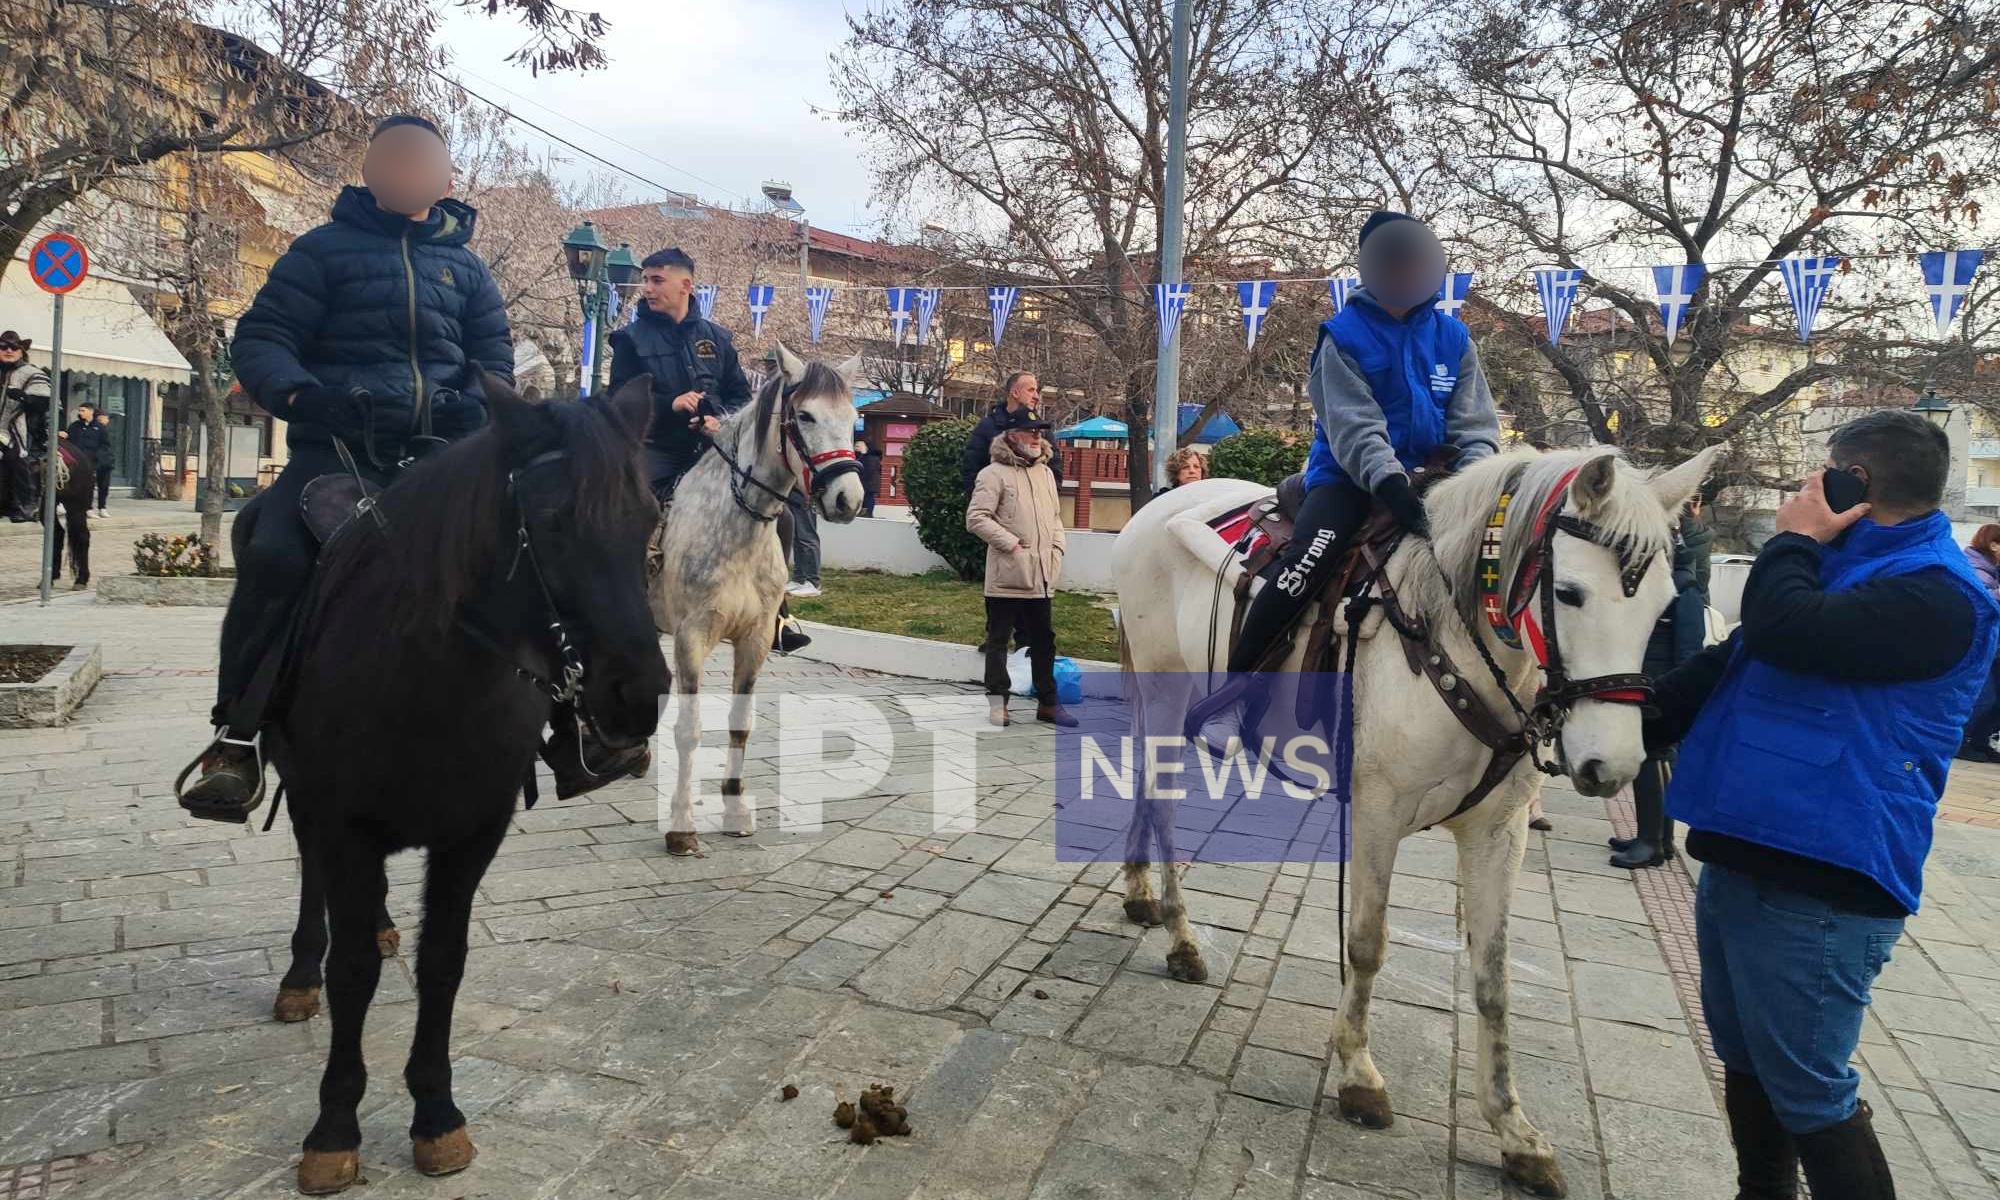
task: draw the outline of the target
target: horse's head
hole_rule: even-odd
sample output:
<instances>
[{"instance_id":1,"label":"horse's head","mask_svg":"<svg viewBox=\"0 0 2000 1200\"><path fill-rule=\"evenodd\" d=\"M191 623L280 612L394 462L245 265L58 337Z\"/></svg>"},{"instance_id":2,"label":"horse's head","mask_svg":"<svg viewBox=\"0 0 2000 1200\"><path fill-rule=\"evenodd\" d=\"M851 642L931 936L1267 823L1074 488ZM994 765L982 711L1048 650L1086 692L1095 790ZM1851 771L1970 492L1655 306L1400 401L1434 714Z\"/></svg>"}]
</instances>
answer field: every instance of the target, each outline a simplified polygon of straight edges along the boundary
<instances>
[{"instance_id":1,"label":"horse's head","mask_svg":"<svg viewBox=\"0 0 2000 1200\"><path fill-rule=\"evenodd\" d=\"M1561 506L1550 511L1545 554L1537 583L1523 610L1539 628L1554 701L1569 700L1569 710L1560 732L1560 747L1577 790L1594 797L1610 796L1637 776L1645 757L1637 692L1617 678L1642 674L1646 647L1660 616L1675 596L1671 559L1674 521L1704 480L1717 451L1713 447L1672 470L1650 477L1610 453L1594 455L1576 466Z\"/></svg>"},{"instance_id":2,"label":"horse's head","mask_svg":"<svg viewBox=\"0 0 2000 1200\"><path fill-rule=\"evenodd\" d=\"M658 508L646 488L639 466L639 449L653 411L650 376L634 379L605 401L535 403L520 398L511 387L489 376L483 385L507 469L507 520L519 523L502 547L508 579L530 619L558 622L583 668L582 700L591 720L608 744L631 744L651 736L657 723L659 700L671 683L646 598L645 562L647 541L658 519ZM561 683L560 647L551 680Z\"/></svg>"},{"instance_id":3,"label":"horse's head","mask_svg":"<svg viewBox=\"0 0 2000 1200\"><path fill-rule=\"evenodd\" d=\"M778 369L765 386L766 394L760 397L760 407L769 405L790 453L797 460L792 467L808 473L812 494L822 516L844 524L859 515L865 497L853 446L856 411L852 396L852 381L861 373L862 361L858 354L836 368L802 360L780 342L775 349Z\"/></svg>"}]
</instances>

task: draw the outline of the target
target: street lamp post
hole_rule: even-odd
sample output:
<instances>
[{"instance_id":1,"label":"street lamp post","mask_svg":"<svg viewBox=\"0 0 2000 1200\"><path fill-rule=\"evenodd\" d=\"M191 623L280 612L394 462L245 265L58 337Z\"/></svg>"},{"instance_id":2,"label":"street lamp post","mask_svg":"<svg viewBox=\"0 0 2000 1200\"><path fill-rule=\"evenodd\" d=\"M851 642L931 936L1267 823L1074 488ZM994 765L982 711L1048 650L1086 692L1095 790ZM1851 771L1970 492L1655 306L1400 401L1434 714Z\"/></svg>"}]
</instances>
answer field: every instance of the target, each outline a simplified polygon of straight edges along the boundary
<instances>
[{"instance_id":1,"label":"street lamp post","mask_svg":"<svg viewBox=\"0 0 2000 1200\"><path fill-rule=\"evenodd\" d=\"M579 387L580 395L590 396L600 389L604 371L602 352L620 289L630 286L640 273L640 265L627 242L609 251L592 222L587 220L567 235L562 242L567 270L575 284L584 321Z\"/></svg>"},{"instance_id":2,"label":"street lamp post","mask_svg":"<svg viewBox=\"0 0 2000 1200\"><path fill-rule=\"evenodd\" d=\"M1947 399L1938 396L1933 389L1927 389L1914 406L1914 410L1935 425L1944 428L1949 426L1954 407Z\"/></svg>"}]
</instances>

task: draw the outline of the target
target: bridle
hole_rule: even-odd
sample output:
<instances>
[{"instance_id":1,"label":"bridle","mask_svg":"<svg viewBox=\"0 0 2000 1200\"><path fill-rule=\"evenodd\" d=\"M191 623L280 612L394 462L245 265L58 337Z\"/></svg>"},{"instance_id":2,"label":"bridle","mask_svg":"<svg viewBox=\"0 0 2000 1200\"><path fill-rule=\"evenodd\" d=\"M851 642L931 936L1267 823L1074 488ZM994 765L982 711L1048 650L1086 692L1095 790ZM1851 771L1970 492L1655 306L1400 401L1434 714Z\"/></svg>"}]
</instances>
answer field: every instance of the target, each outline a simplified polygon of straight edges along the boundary
<instances>
[{"instance_id":1,"label":"bridle","mask_svg":"<svg viewBox=\"0 0 2000 1200\"><path fill-rule=\"evenodd\" d=\"M1563 663L1555 611L1554 538L1560 531L1613 551L1620 558L1620 585L1627 599L1637 594L1656 555L1643 554L1627 539L1615 537L1598 525L1563 510L1580 466L1563 476L1535 516L1530 549L1514 579L1503 589L1499 567L1503 534L1515 494L1504 490L1496 503L1482 537L1477 568L1481 616L1498 641L1512 649L1528 648L1544 676L1532 706L1524 709L1476 629L1468 629L1471 639L1518 717L1536 766L1554 776L1569 773L1559 734L1573 706L1581 700L1637 705L1647 704L1653 692L1649 677L1642 672L1572 678ZM1554 746L1554 759L1545 761L1542 746ZM1539 592L1539 616L1528 608Z\"/></svg>"},{"instance_id":2,"label":"bridle","mask_svg":"<svg viewBox=\"0 0 2000 1200\"><path fill-rule=\"evenodd\" d=\"M838 448L813 454L806 445L799 423L795 395L801 385L788 383L781 386L779 420L781 459L789 476L794 452L798 457L799 488L810 498L843 475L860 473L861 468L853 448ZM773 521L789 501L790 491L780 492L760 479L740 462L720 441L710 443L730 469L732 497L739 508L753 519L763 522ZM746 489L753 486L778 502L778 507L767 513L754 506L746 496Z\"/></svg>"},{"instance_id":3,"label":"bridle","mask_svg":"<svg viewBox=\"0 0 2000 1200\"><path fill-rule=\"evenodd\" d=\"M556 449L537 456L507 474L507 495L516 515L516 542L514 556L503 580L512 583L524 561L542 599L558 671L556 679L547 678L519 664L491 635L461 613L458 624L473 640L510 662L517 676L543 692L555 703L574 703L580 720L585 718L582 686L586 667L570 636L533 543L525 510L515 489L518 475L566 459L567 453Z\"/></svg>"}]
</instances>

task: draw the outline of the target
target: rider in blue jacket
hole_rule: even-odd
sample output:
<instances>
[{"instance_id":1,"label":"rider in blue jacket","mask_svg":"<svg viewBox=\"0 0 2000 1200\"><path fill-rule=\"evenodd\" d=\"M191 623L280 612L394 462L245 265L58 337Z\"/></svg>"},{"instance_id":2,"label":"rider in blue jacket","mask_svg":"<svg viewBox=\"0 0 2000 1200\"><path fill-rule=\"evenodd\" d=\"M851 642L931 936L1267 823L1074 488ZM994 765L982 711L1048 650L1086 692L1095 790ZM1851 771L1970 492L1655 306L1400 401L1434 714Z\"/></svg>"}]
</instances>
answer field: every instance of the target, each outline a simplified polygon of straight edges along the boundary
<instances>
[{"instance_id":1,"label":"rider in blue jacket","mask_svg":"<svg viewBox=\"0 0 2000 1200\"><path fill-rule=\"evenodd\" d=\"M1279 638L1326 583L1348 543L1378 501L1412 534L1427 536L1428 524L1408 473L1444 446L1457 451L1457 465L1464 466L1498 451L1499 429L1491 394L1466 326L1434 305L1445 275L1443 247L1425 225L1402 213L1377 211L1364 222L1359 237L1361 287L1352 292L1344 309L1321 326L1309 389L1315 412L1315 428L1305 473L1306 493L1291 541L1270 568L1265 585L1252 600L1228 664L1231 679L1190 710L1189 726L1199 728L1242 700L1250 682Z\"/></svg>"}]
</instances>

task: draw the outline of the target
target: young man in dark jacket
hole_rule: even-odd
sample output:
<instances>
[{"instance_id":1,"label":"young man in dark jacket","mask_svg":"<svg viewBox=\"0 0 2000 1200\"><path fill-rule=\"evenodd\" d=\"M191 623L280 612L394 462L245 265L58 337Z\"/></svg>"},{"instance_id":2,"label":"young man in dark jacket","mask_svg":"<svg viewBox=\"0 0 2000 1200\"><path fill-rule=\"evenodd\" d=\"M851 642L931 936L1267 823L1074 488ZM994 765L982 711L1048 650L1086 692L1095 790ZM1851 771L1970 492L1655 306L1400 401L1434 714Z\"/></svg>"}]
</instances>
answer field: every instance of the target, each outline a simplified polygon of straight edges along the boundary
<instances>
[{"instance_id":1,"label":"young man in dark jacket","mask_svg":"<svg viewBox=\"0 0 2000 1200\"><path fill-rule=\"evenodd\" d=\"M651 373L656 412L647 440L649 482L662 502L669 501L680 477L700 459L721 419L748 404L751 390L729 331L701 316L693 304L695 262L680 248L667 248L648 255L642 262L641 304L632 322L611 335L610 389L614 390L642 374Z\"/></svg>"},{"instance_id":2,"label":"young man in dark jacket","mask_svg":"<svg viewBox=\"0 0 2000 1200\"><path fill-rule=\"evenodd\" d=\"M117 458L116 447L111 426L111 413L101 411L96 414L96 423L100 434L96 454L97 484L96 488L97 516L108 517L108 494Z\"/></svg>"},{"instance_id":3,"label":"young man in dark jacket","mask_svg":"<svg viewBox=\"0 0 2000 1200\"><path fill-rule=\"evenodd\" d=\"M453 167L437 126L419 117L394 115L377 126L363 162L364 187L346 187L334 204L331 221L298 238L277 262L237 327L231 353L237 378L256 403L288 423L289 461L274 484L254 499L256 527L237 564L237 582L223 625L215 724L220 734L201 762L201 777L181 795L181 804L199 817L244 821L262 797L262 759L256 743L278 659L319 550L300 513L300 495L315 477L357 471L375 486L387 486L397 463L437 439L456 440L477 431L487 420L477 371L512 380L512 341L502 298L481 258L468 247L476 213L467 205L447 198ZM572 722L559 713L554 723L559 733Z\"/></svg>"},{"instance_id":4,"label":"young man in dark jacket","mask_svg":"<svg viewBox=\"0 0 2000 1200\"><path fill-rule=\"evenodd\" d=\"M96 494L102 498L106 485L107 466L105 458L108 451L109 433L108 427L100 422L95 406L87 401L76 406L77 416L63 433L63 438L76 454L93 464ZM103 515L101 500L96 515Z\"/></svg>"},{"instance_id":5,"label":"young man in dark jacket","mask_svg":"<svg viewBox=\"0 0 2000 1200\"><path fill-rule=\"evenodd\" d=\"M979 474L990 462L990 448L995 437L1015 428L1025 428L1042 422L1038 411L1040 396L1038 378L1030 372L1015 372L1006 377L1003 387L1003 397L974 428L961 462L962 491L969 497ZM1048 464L1060 490L1062 476L1059 453Z\"/></svg>"},{"instance_id":6,"label":"young man in dark jacket","mask_svg":"<svg viewBox=\"0 0 2000 1200\"><path fill-rule=\"evenodd\" d=\"M1668 799L1670 814L1689 826L1686 851L1703 862L1696 913L1703 1007L1725 1075L1725 1105L1739 1164L1740 1198L1792 1200L1801 1165L1815 1200L1890 1200L1895 1189L1851 1066L1871 990L1919 900L1935 812L1957 738L2000 641L2000 607L1973 576L1939 507L1951 462L1945 433L1907 410L1862 416L1832 433L1827 467L1784 504L1745 585L1741 626L1731 638L1658 681L1646 731L1648 746L1681 745ZM1825 479L1859 490L1866 502L1834 511Z\"/></svg>"}]
</instances>

